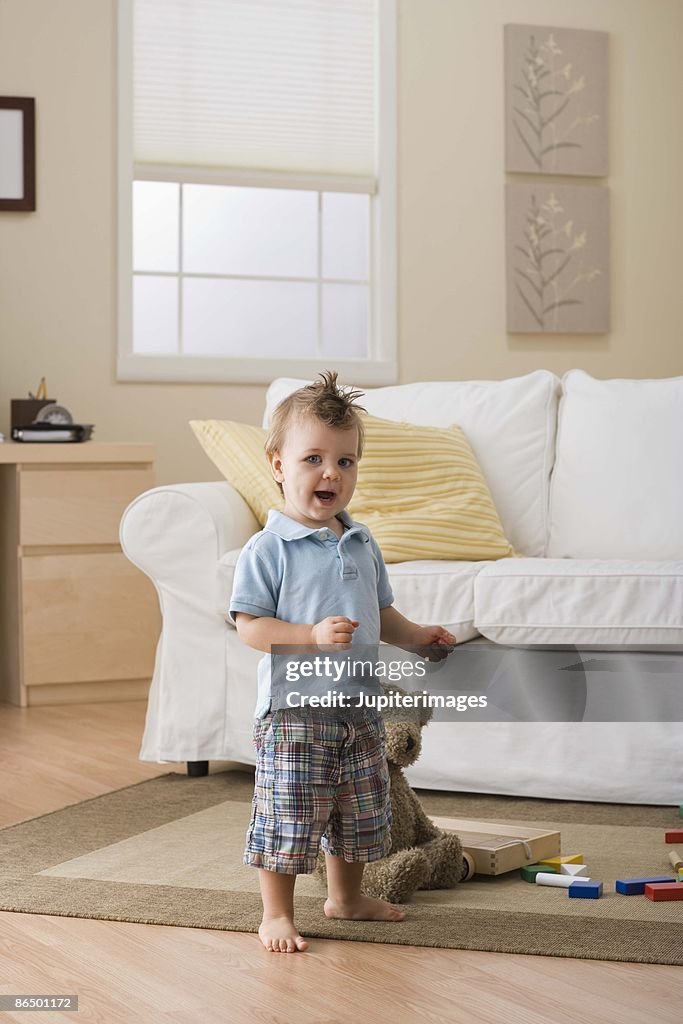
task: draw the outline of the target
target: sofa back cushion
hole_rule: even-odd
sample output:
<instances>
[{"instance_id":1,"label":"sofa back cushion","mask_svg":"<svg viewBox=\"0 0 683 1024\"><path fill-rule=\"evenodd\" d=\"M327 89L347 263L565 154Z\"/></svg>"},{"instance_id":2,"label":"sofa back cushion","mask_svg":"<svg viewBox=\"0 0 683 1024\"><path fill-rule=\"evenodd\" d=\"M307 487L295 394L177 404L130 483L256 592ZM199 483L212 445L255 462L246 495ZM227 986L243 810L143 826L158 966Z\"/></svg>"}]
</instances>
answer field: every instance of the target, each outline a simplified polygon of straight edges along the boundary
<instances>
[{"instance_id":1,"label":"sofa back cushion","mask_svg":"<svg viewBox=\"0 0 683 1024\"><path fill-rule=\"evenodd\" d=\"M546 549L548 493L555 441L556 411L560 382L554 374L541 369L519 378L499 381L425 382L364 390L364 397L359 401L372 416L435 427L460 426L471 446L489 489L507 538L517 552L530 556L542 556ZM268 389L263 424L267 426L275 406L294 390L311 381L280 377Z\"/></svg>"},{"instance_id":2,"label":"sofa back cushion","mask_svg":"<svg viewBox=\"0 0 683 1024\"><path fill-rule=\"evenodd\" d=\"M657 380L596 380L580 369L565 374L560 408L556 462L551 482L549 556L555 558L581 558L665 560L680 559L683 548L683 377Z\"/></svg>"}]
</instances>

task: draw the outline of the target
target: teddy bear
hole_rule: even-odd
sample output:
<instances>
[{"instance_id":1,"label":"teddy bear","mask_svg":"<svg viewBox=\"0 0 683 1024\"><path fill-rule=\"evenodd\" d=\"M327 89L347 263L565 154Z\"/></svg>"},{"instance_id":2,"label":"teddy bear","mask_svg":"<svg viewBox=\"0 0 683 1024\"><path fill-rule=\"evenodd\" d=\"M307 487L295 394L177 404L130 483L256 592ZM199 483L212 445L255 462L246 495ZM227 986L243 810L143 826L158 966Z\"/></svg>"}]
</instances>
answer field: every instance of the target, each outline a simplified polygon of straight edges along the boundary
<instances>
[{"instance_id":1,"label":"teddy bear","mask_svg":"<svg viewBox=\"0 0 683 1024\"><path fill-rule=\"evenodd\" d=\"M459 882L470 878L474 872L473 860L463 850L457 834L440 830L430 821L404 775L403 769L417 761L422 749L422 730L433 715L431 707L413 708L402 706L385 708L383 712L387 738L386 747L390 778L392 819L390 852L385 858L365 865L362 888L365 894L395 903L406 903L417 889L429 890L452 888ZM316 873L321 882L326 883L325 854L320 850L316 866ZM405 693L398 686L383 684L384 692Z\"/></svg>"}]
</instances>

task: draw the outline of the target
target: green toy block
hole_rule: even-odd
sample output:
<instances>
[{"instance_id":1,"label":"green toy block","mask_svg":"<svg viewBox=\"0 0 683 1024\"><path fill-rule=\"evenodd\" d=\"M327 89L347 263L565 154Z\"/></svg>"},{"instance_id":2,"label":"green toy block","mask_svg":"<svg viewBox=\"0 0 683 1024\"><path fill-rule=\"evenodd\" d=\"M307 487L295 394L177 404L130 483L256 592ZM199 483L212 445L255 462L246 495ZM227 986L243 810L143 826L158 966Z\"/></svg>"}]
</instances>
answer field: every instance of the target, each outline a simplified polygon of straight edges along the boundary
<instances>
[{"instance_id":1,"label":"green toy block","mask_svg":"<svg viewBox=\"0 0 683 1024\"><path fill-rule=\"evenodd\" d=\"M536 876L539 872L552 873L559 873L557 869L554 865L542 864L535 864L521 867L521 876L524 881L531 883L535 883Z\"/></svg>"}]
</instances>

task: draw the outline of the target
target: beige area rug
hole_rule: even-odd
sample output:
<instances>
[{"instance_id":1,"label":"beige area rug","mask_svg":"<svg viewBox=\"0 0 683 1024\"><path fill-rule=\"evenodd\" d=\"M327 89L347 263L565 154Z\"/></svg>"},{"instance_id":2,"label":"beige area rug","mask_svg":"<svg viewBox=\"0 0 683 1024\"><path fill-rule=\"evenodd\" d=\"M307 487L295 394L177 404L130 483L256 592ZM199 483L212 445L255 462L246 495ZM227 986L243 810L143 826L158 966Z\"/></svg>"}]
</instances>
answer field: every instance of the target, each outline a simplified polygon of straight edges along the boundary
<instances>
[{"instance_id":1,"label":"beige area rug","mask_svg":"<svg viewBox=\"0 0 683 1024\"><path fill-rule=\"evenodd\" d=\"M257 872L240 863L253 789L253 774L247 771L227 771L196 779L172 773L0 830L0 910L214 929L256 932L261 917ZM297 923L304 936L580 958L683 965L683 902L654 903L644 897L616 895L615 878L669 874L663 831L678 824L675 808L583 803L421 791L422 803L431 815L523 823L562 831L562 852L584 852L592 876L605 884L601 900L569 900L565 890L539 887L522 881L517 871L497 878L478 876L452 890L418 893L408 907L407 921L393 924L329 921L322 912L324 893L313 876L301 876L297 882Z\"/></svg>"}]
</instances>

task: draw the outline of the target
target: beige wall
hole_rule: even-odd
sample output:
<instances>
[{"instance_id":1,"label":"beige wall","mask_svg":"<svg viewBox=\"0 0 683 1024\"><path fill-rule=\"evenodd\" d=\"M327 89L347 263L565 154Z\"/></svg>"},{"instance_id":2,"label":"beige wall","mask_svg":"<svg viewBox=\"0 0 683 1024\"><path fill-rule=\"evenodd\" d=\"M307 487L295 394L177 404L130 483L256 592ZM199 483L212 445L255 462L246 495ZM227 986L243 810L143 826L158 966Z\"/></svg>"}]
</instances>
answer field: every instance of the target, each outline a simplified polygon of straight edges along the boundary
<instances>
[{"instance_id":1,"label":"beige wall","mask_svg":"<svg viewBox=\"0 0 683 1024\"><path fill-rule=\"evenodd\" d=\"M681 127L683 4L680 0L399 0L399 316L401 380L515 376L541 366L560 372L577 365L599 376L665 376L683 373L681 286L678 279L682 217L683 143ZM98 440L152 440L158 445L158 482L210 479L218 476L194 442L186 422L193 417L224 417L259 423L265 390L262 386L116 384L114 371L116 335L115 0L0 0L0 94L36 96L38 211L30 214L0 214L0 431L9 432L9 397L24 395L45 373L52 394L71 407L79 420L96 424ZM512 337L505 333L503 223L502 26L507 20L609 30L611 51L612 332L606 337Z\"/></svg>"},{"instance_id":2,"label":"beige wall","mask_svg":"<svg viewBox=\"0 0 683 1024\"><path fill-rule=\"evenodd\" d=\"M683 226L683 131L680 114L683 74L680 46L683 35L683 2L677 0L406 0L401 4L399 110L399 223L401 367L402 379L513 376L542 366L559 373L578 366L598 377L683 375L682 290L680 284L680 239ZM503 77L503 25L508 22L595 29L610 32L610 146L612 331L604 336L560 336L506 335L505 328Z\"/></svg>"}]
</instances>

